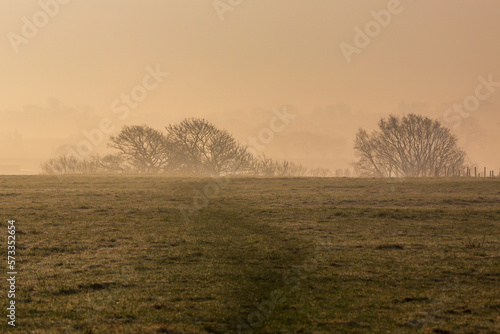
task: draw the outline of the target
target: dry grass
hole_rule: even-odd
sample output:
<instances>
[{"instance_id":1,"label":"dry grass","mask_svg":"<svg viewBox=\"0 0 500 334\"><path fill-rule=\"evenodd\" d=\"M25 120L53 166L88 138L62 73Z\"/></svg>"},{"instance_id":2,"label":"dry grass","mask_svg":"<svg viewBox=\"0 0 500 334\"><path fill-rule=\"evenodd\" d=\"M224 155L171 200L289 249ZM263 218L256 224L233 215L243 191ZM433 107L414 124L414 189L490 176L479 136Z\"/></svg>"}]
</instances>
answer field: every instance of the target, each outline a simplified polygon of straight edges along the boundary
<instances>
[{"instance_id":1,"label":"dry grass","mask_svg":"<svg viewBox=\"0 0 500 334\"><path fill-rule=\"evenodd\" d=\"M499 319L500 237L500 181L489 179L441 179L407 180L390 185L386 180L364 179L233 179L185 223L178 208L181 204L192 205L195 193L214 181L209 179L126 176L122 177L88 176L64 177L62 184L53 176L0 177L0 202L4 234L8 219L17 219L18 259L17 331L21 333L215 333L234 332L247 324L256 333L302 332L307 333L418 333L492 333L500 331ZM6 306L7 296L2 293L2 303Z\"/></svg>"}]
</instances>

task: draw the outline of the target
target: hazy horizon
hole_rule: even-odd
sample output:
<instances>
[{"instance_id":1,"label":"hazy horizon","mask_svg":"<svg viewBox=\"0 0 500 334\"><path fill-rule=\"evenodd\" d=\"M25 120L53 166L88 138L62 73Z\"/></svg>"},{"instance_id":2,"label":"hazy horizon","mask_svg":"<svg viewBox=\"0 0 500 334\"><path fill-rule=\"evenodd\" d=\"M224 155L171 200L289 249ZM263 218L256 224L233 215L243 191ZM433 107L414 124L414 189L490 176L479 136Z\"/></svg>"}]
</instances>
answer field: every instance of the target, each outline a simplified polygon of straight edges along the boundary
<instances>
[{"instance_id":1,"label":"hazy horizon","mask_svg":"<svg viewBox=\"0 0 500 334\"><path fill-rule=\"evenodd\" d=\"M263 150L267 155L301 163L308 167L347 168L354 159L353 139L358 128L374 129L379 119L394 114L418 113L441 121L452 129L473 162L498 171L500 160L496 146L500 139L500 71L498 38L500 3L463 1L368 1L357 3L343 1L307 3L295 0L245 1L235 5L216 8L213 1L196 2L170 1L44 1L4 2L0 4L1 39L0 117L1 121L0 165L19 164L25 172L36 173L39 164L85 139L83 132L98 129L103 119L111 119L115 134L123 125L146 124L159 129L188 117L202 117L227 130L242 142L268 126L274 110L287 106L295 117ZM148 86L147 95L127 110L122 94L130 94L136 86ZM471 96L481 97L477 106L469 104L470 111L459 112L449 109L456 103L467 105ZM377 29L361 47L357 27L365 32L366 24ZM98 153L105 151L104 140L93 149ZM358 50L346 57L346 44Z\"/></svg>"}]
</instances>

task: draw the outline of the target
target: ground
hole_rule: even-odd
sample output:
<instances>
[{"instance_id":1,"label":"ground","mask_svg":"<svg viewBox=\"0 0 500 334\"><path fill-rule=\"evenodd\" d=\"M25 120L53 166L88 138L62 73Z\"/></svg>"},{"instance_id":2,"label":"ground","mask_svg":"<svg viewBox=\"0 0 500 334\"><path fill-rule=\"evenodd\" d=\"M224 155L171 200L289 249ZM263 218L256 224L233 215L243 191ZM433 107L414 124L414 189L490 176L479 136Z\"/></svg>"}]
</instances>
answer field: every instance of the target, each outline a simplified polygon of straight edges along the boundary
<instances>
[{"instance_id":1,"label":"ground","mask_svg":"<svg viewBox=\"0 0 500 334\"><path fill-rule=\"evenodd\" d=\"M322 178L173 178L157 176L66 176L62 178L47 176L1 176L0 181L1 230L7 240L7 220L16 219L16 329L7 325L7 282L2 283L2 332L37 333L282 333L500 333L500 179L468 178L387 180L383 179ZM5 261L7 257L7 245L3 243Z\"/></svg>"}]
</instances>

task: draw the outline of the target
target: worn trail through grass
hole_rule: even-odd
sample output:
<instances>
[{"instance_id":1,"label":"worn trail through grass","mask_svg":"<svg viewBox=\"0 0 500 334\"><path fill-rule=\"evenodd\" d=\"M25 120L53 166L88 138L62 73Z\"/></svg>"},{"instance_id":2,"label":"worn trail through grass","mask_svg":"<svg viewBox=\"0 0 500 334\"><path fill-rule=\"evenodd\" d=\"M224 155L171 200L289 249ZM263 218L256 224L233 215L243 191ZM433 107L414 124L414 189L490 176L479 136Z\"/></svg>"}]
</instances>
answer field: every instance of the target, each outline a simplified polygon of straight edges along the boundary
<instances>
[{"instance_id":1,"label":"worn trail through grass","mask_svg":"<svg viewBox=\"0 0 500 334\"><path fill-rule=\"evenodd\" d=\"M13 332L32 333L234 333L239 328L256 333L302 332L307 333L416 333L420 332L493 333L499 331L500 229L500 179L407 179L390 186L385 180L359 179L255 179L234 178L185 222L179 207L190 204L211 179L140 176L107 177L103 176L70 176L60 181L54 177L32 176L28 177L0 177L1 230L6 230L7 219L16 219L16 257L19 275L16 298L17 325Z\"/></svg>"}]
</instances>

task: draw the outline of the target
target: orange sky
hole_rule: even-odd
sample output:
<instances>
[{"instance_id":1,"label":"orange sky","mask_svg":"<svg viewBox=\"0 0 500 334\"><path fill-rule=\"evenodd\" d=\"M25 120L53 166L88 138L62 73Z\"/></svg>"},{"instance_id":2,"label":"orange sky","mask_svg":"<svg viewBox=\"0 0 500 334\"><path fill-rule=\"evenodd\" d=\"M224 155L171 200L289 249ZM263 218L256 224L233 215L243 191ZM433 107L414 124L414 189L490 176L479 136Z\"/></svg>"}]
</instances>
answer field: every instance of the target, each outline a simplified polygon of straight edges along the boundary
<instances>
[{"instance_id":1,"label":"orange sky","mask_svg":"<svg viewBox=\"0 0 500 334\"><path fill-rule=\"evenodd\" d=\"M110 119L117 129L124 124L146 123L157 128L190 116L204 117L229 130L242 142L268 125L273 110L288 104L297 117L264 148L266 153L307 164L311 167L347 168L353 157L352 140L358 127L373 128L379 118L394 113L416 112L441 119L450 106L474 95L481 76L500 83L500 44L498 38L500 27L500 2L455 0L348 1L246 0L231 8L229 4L239 1L161 0L140 1L122 0L43 0L39 1L1 1L0 7L0 93L0 164L11 163L21 164L23 169L35 171L39 163L85 138L81 132L97 129L104 118ZM500 166L498 143L500 139L500 85L471 112L452 125L473 160L497 170ZM142 84L149 70L158 68L169 74L137 104L123 120L112 104ZM367 25L372 28L369 45L361 48L347 60L340 46L344 43L356 47L356 27L364 32ZM389 24L376 23L374 15L384 18L383 13L389 13ZM95 152L103 151L103 145L96 145ZM219 3L219 13L213 3Z\"/></svg>"}]
</instances>

